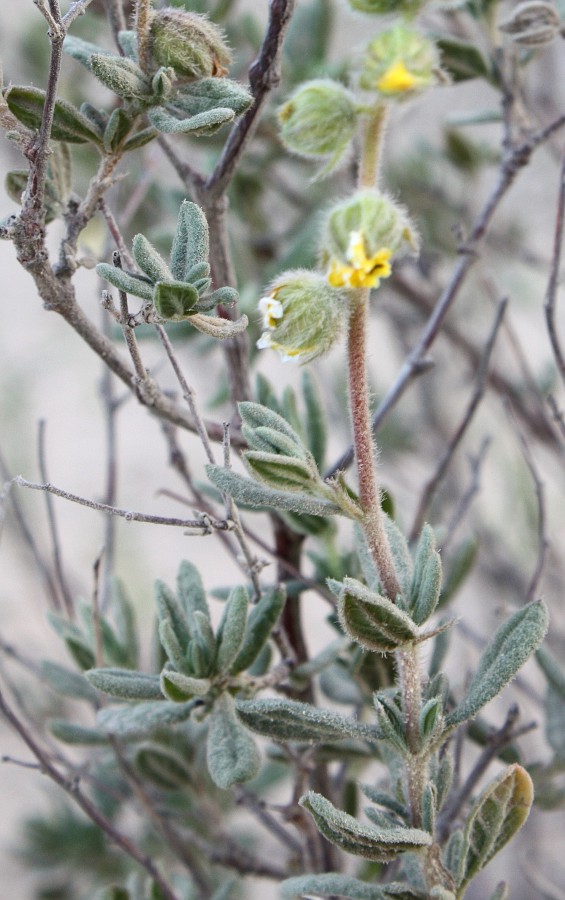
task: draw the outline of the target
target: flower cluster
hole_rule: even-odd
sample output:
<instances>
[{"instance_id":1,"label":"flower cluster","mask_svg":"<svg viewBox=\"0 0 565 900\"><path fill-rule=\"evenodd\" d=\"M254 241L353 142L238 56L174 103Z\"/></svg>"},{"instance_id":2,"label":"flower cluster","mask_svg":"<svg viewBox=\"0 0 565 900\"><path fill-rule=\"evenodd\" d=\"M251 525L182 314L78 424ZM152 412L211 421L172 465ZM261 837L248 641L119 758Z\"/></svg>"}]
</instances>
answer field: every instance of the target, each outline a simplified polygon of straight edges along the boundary
<instances>
[{"instance_id":1,"label":"flower cluster","mask_svg":"<svg viewBox=\"0 0 565 900\"><path fill-rule=\"evenodd\" d=\"M344 263L335 259L331 260L328 275L328 282L335 288L357 288L366 287L373 288L378 287L381 279L388 277L391 273L391 267L389 262L392 252L389 248L382 248L370 257L367 256L364 237L360 231L353 231L350 235L349 245L346 254L348 262Z\"/></svg>"}]
</instances>

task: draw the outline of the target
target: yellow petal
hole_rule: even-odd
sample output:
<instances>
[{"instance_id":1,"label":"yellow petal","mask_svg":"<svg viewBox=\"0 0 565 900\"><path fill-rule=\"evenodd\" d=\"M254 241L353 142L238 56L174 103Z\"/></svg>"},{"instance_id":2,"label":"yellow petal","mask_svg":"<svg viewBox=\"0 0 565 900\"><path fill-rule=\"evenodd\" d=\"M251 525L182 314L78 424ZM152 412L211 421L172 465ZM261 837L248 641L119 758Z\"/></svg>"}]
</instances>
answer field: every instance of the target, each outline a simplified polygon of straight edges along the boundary
<instances>
[{"instance_id":1,"label":"yellow petal","mask_svg":"<svg viewBox=\"0 0 565 900\"><path fill-rule=\"evenodd\" d=\"M384 93L399 93L406 92L414 88L421 81L407 69L404 61L400 60L390 66L381 77L377 83L377 88Z\"/></svg>"}]
</instances>

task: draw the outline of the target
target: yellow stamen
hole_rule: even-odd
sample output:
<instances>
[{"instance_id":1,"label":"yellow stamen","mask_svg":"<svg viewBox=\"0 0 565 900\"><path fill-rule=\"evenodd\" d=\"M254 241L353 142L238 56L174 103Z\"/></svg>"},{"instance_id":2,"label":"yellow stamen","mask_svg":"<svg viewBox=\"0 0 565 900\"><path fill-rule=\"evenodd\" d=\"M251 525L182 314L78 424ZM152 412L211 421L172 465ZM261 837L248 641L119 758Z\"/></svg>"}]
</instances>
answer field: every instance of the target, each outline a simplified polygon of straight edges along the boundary
<instances>
[{"instance_id":1,"label":"yellow stamen","mask_svg":"<svg viewBox=\"0 0 565 900\"><path fill-rule=\"evenodd\" d=\"M329 284L337 288L343 287L350 288L360 288L364 287L373 288L379 285L381 278L387 278L391 273L391 267L389 261L392 254L388 248L382 248L371 257L367 257L363 236L360 232L352 232L346 256L351 264L342 263L335 259L331 259L330 268L327 276Z\"/></svg>"},{"instance_id":2,"label":"yellow stamen","mask_svg":"<svg viewBox=\"0 0 565 900\"><path fill-rule=\"evenodd\" d=\"M406 92L411 90L419 84L421 80L409 71L403 60L398 60L389 67L377 82L377 87L381 92L389 94L401 93Z\"/></svg>"}]
</instances>

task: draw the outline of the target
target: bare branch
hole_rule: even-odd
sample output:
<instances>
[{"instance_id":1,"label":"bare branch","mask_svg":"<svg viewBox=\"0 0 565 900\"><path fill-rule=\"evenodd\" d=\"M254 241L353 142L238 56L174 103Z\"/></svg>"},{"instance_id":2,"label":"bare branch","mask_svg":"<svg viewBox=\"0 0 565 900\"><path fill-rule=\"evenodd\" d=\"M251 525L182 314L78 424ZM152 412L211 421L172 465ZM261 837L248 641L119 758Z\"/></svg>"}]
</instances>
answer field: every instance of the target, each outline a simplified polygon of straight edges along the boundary
<instances>
[{"instance_id":1,"label":"bare branch","mask_svg":"<svg viewBox=\"0 0 565 900\"><path fill-rule=\"evenodd\" d=\"M544 304L544 308L548 332L556 364L562 380L565 382L565 356L557 333L556 316L556 304L559 281L563 236L565 200L565 154L564 152L560 170L560 174L553 252L549 279Z\"/></svg>"},{"instance_id":2,"label":"bare branch","mask_svg":"<svg viewBox=\"0 0 565 900\"><path fill-rule=\"evenodd\" d=\"M487 341L477 376L475 389L471 398L458 426L447 445L434 473L425 486L415 515L410 535L410 541L415 540L423 526L427 510L432 499L442 481L455 453L465 434L484 395L487 384L490 360L507 305L507 300L503 300L499 305L493 326Z\"/></svg>"},{"instance_id":3,"label":"bare branch","mask_svg":"<svg viewBox=\"0 0 565 900\"><path fill-rule=\"evenodd\" d=\"M55 573L68 617L74 619L74 606L72 594L66 580L62 559L62 553L54 510L50 495L46 493L46 503L49 528L51 539ZM38 451L40 475L44 482L48 481L45 446L45 436L46 424L45 420L40 420L38 431Z\"/></svg>"}]
</instances>

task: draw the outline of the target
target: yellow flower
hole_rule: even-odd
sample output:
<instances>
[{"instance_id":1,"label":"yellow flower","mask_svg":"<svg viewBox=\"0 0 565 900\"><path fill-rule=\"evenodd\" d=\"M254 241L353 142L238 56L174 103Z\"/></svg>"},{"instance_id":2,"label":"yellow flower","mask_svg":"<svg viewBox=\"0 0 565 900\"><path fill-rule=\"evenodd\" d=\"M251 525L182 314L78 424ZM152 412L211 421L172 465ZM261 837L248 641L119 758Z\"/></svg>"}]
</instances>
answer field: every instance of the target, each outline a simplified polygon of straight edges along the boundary
<instances>
[{"instance_id":1,"label":"yellow flower","mask_svg":"<svg viewBox=\"0 0 565 900\"><path fill-rule=\"evenodd\" d=\"M419 78L408 70L403 60L397 60L391 64L377 82L377 87L380 92L387 94L394 94L408 92L419 86L423 79Z\"/></svg>"},{"instance_id":2,"label":"yellow flower","mask_svg":"<svg viewBox=\"0 0 565 900\"><path fill-rule=\"evenodd\" d=\"M381 278L387 278L391 273L391 267L389 261L392 254L391 250L387 248L381 248L372 257L367 257L364 239L361 232L356 231L351 233L346 256L349 264L343 263L335 259L331 260L327 278L330 285L337 288L360 288L364 287L373 288L379 285Z\"/></svg>"}]
</instances>

